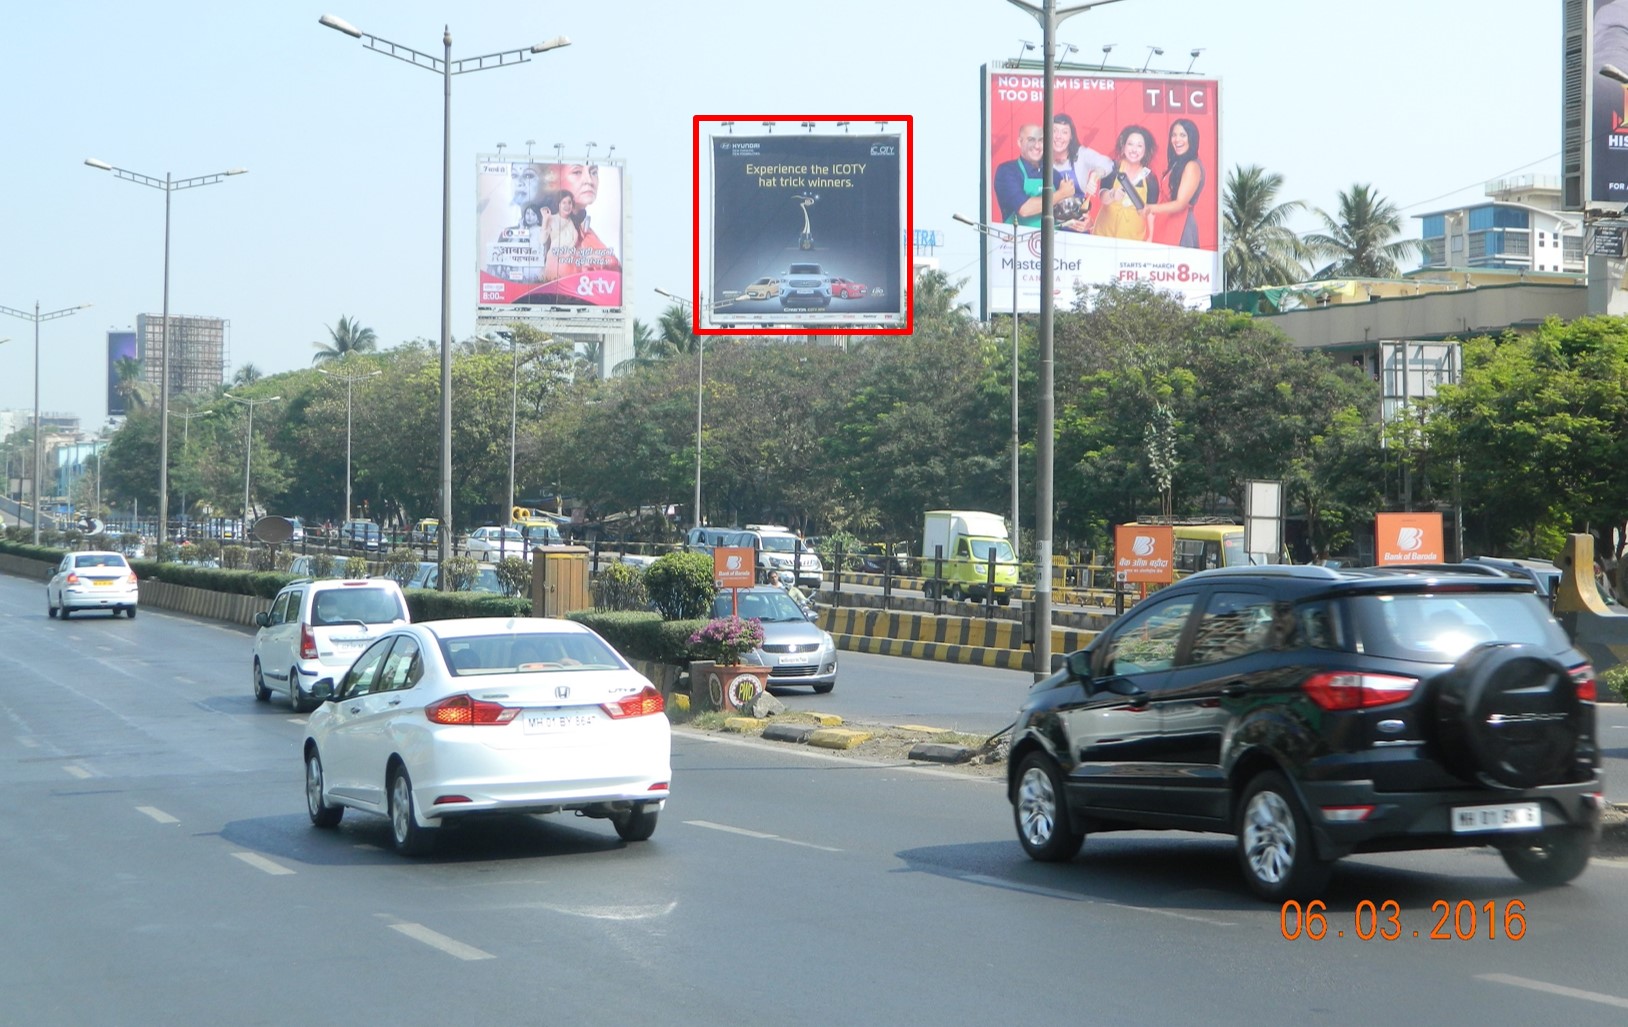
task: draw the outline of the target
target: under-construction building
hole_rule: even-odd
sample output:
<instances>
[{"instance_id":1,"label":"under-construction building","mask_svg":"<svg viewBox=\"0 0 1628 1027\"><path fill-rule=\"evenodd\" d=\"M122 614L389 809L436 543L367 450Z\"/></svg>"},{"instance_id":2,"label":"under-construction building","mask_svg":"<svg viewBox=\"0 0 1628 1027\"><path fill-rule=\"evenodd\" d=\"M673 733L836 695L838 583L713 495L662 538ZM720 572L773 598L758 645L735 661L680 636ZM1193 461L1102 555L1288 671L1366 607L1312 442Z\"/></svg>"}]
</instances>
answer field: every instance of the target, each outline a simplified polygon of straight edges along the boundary
<instances>
[{"instance_id":1,"label":"under-construction building","mask_svg":"<svg viewBox=\"0 0 1628 1027\"><path fill-rule=\"evenodd\" d=\"M225 371L228 321L221 318L173 315L169 316L169 391L171 396L193 393L210 394L225 381ZM142 362L143 380L153 386L156 395L162 384L162 363L161 356L163 316L154 314L137 315L138 358Z\"/></svg>"}]
</instances>

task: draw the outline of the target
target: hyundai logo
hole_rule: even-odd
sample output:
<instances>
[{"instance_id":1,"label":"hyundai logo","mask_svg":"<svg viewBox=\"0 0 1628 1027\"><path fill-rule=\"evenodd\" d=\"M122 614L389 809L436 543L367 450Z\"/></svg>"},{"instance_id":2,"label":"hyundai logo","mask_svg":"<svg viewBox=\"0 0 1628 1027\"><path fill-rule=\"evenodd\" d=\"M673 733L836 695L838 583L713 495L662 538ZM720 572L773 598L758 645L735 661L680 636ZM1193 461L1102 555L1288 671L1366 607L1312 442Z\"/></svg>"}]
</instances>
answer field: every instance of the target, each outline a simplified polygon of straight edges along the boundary
<instances>
[{"instance_id":1,"label":"hyundai logo","mask_svg":"<svg viewBox=\"0 0 1628 1027\"><path fill-rule=\"evenodd\" d=\"M570 686L560 685L555 688L554 693L555 697L562 700L568 698L570 693Z\"/></svg>"}]
</instances>

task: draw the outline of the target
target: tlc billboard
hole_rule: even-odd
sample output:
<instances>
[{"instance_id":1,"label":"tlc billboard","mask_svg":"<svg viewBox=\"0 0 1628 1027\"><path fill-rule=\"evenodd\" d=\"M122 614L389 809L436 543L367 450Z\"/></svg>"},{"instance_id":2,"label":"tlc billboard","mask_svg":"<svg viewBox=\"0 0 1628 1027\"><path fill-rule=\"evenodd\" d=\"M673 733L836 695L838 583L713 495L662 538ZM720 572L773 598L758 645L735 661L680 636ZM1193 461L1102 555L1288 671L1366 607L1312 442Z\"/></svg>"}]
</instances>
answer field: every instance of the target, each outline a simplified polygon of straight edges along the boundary
<instances>
[{"instance_id":1,"label":"tlc billboard","mask_svg":"<svg viewBox=\"0 0 1628 1027\"><path fill-rule=\"evenodd\" d=\"M525 314L536 309L558 308L619 314L622 304L624 168L618 163L509 161L480 159L477 165L477 241L479 268L479 315Z\"/></svg>"},{"instance_id":2,"label":"tlc billboard","mask_svg":"<svg viewBox=\"0 0 1628 1027\"><path fill-rule=\"evenodd\" d=\"M794 327L905 324L904 168L908 140L898 133L856 134L715 135L708 139L712 171L711 324Z\"/></svg>"},{"instance_id":3,"label":"tlc billboard","mask_svg":"<svg viewBox=\"0 0 1628 1027\"><path fill-rule=\"evenodd\" d=\"M1056 73L1053 125L1043 126L1043 76L1027 71L998 70L985 66L982 220L1016 226L1018 252L1000 229L985 238L985 312L1013 310L1014 259L1018 310L1039 310L1041 192L1044 174L1052 175L1055 190L1055 296L1071 302L1076 284L1143 283L1177 293L1188 305L1204 305L1219 288L1219 81L1214 79L1101 72Z\"/></svg>"}]
</instances>

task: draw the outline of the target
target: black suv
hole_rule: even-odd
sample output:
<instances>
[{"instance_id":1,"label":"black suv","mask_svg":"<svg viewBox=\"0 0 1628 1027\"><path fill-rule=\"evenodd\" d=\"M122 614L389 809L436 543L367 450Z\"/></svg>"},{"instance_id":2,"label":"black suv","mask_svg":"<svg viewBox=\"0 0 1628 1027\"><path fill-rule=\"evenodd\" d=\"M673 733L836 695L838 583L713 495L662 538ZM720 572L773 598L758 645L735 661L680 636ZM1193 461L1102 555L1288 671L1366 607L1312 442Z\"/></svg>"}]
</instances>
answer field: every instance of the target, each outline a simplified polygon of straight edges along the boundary
<instances>
[{"instance_id":1,"label":"black suv","mask_svg":"<svg viewBox=\"0 0 1628 1027\"><path fill-rule=\"evenodd\" d=\"M1037 861L1069 861L1089 832L1134 829L1177 829L1235 834L1239 864L1252 891L1270 901L1317 896L1335 860L1354 852L1492 845L1516 875L1539 886L1567 883L1584 870L1596 839L1602 803L1593 672L1526 581L1438 567L1417 571L1269 565L1202 572L1149 595L1031 691L1013 729L1007 790L1021 844Z\"/></svg>"}]
</instances>

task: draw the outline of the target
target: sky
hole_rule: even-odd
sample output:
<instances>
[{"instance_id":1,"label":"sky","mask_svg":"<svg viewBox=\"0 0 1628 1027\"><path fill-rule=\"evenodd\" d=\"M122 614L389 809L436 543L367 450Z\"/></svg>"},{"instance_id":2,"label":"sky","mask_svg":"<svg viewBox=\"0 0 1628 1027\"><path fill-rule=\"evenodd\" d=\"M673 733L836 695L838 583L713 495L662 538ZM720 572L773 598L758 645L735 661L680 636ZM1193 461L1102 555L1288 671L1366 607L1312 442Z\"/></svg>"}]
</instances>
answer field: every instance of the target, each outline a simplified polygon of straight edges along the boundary
<instances>
[{"instance_id":1,"label":"sky","mask_svg":"<svg viewBox=\"0 0 1628 1027\"><path fill-rule=\"evenodd\" d=\"M228 373L249 362L267 374L305 367L342 314L375 329L382 347L440 335L442 95L439 76L365 49L361 42L317 24L327 12L384 39L439 56L443 26L452 31L454 60L525 47L563 33L573 44L520 65L455 76L452 83L452 337L476 330L475 157L506 143L505 156L585 152L626 160L631 229L625 257L633 315L654 322L668 301L654 292L691 293L691 118L708 113L913 114L915 226L943 232L936 258L976 307L979 236L950 216L979 213L980 66L1014 57L1041 37L1035 18L1005 0L825 0L813 6L758 0L633 0L579 4L457 5L416 0L335 0L332 9L258 0L226 5L178 0L146 5L68 0L0 33L0 94L10 98L0 218L0 306L45 313L86 303L90 308L39 325L40 408L78 414L88 430L105 422L105 334L162 308L165 194L84 165L89 157L161 179L249 169L219 184L171 192L170 312L229 319ZM1542 0L1370 0L1358 6L1306 0L1119 0L1064 21L1056 42L1079 47L1068 60L1123 67L1204 74L1221 80L1221 165L1256 164L1284 175L1283 198L1334 211L1339 191L1364 181L1411 216L1479 199L1489 179L1559 173L1561 4ZM0 409L33 409L34 322L0 315Z\"/></svg>"}]
</instances>

